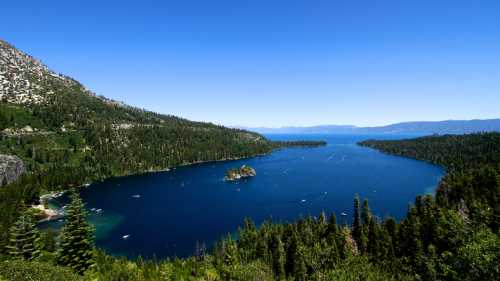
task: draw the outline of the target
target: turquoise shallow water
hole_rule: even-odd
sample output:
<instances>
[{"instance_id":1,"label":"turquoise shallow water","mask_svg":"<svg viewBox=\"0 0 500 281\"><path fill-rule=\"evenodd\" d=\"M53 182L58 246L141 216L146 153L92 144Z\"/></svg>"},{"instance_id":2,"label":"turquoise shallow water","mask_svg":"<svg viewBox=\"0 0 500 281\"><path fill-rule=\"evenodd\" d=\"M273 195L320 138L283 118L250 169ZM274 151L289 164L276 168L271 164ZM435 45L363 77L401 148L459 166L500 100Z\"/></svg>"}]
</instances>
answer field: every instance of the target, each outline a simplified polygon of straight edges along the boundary
<instances>
[{"instance_id":1,"label":"turquoise shallow water","mask_svg":"<svg viewBox=\"0 0 500 281\"><path fill-rule=\"evenodd\" d=\"M318 215L321 211L337 213L339 222L349 222L352 211L353 196L357 193L362 197L368 197L374 214L382 218L388 216L400 218L405 215L408 206L418 194L432 192L444 173L442 168L419 161L388 155L356 145L357 141L369 138L389 138L385 136L315 136L271 135L272 139L288 140L295 139L319 139L328 141L327 147L311 148L289 148L276 151L269 155L250 159L227 162L209 163L180 168L170 171L110 179L81 190L81 194L89 209L103 209L100 213L92 211L89 219L96 227L97 245L112 254L134 257L140 255L146 257L186 256L193 253L197 241L203 241L209 245L222 236L237 229L245 217L250 217L258 223L270 218L276 221L290 221L306 215ZM257 170L257 177L235 183L223 182L223 176L227 168L249 164ZM58 227L64 222L51 222L44 227ZM66 197L62 197L57 203L65 204ZM347 213L346 218L339 215L343 212Z\"/></svg>"}]
</instances>

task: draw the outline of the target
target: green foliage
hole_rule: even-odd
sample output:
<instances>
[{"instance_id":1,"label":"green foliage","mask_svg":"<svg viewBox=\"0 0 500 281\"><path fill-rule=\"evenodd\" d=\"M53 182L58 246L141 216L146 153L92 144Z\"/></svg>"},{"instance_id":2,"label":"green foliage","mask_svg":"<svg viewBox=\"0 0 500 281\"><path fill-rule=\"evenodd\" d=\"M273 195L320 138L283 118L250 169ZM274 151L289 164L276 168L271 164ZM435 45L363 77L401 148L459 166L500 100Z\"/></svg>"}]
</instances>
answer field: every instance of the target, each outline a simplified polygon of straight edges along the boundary
<instances>
[{"instance_id":1,"label":"green foliage","mask_svg":"<svg viewBox=\"0 0 500 281\"><path fill-rule=\"evenodd\" d=\"M490 165L497 166L500 162L500 133L476 133L478 134L460 135L447 135L441 136L437 135L403 140L386 140L382 141L376 140L369 140L360 142L361 145L378 149L384 152L413 158L426 161L445 166L451 171L456 170L474 169L478 167Z\"/></svg>"},{"instance_id":2,"label":"green foliage","mask_svg":"<svg viewBox=\"0 0 500 281\"><path fill-rule=\"evenodd\" d=\"M18 205L23 202L29 205L36 202L42 192L63 190L111 177L161 170L187 164L228 159L245 158L270 152L272 147L266 139L258 134L236 129L231 129L208 123L194 122L171 116L159 114L123 105L101 98L90 95L80 86L69 86L56 79L48 79L43 86L55 94L47 96L46 102L27 106L17 105L0 102L0 154L18 155L23 161L28 171L21 179L0 189L0 249L4 249L8 239L6 234L18 215ZM21 130L26 126L32 126L33 132Z\"/></svg>"},{"instance_id":3,"label":"green foliage","mask_svg":"<svg viewBox=\"0 0 500 281\"><path fill-rule=\"evenodd\" d=\"M60 247L57 253L57 260L60 265L71 267L76 272L81 274L87 270L94 262L93 255L93 229L86 220L86 214L83 202L76 191L77 190L72 190L71 195L71 203L67 205L66 212L66 223L62 229L60 235Z\"/></svg>"},{"instance_id":4,"label":"green foliage","mask_svg":"<svg viewBox=\"0 0 500 281\"><path fill-rule=\"evenodd\" d=\"M341 262L332 270L325 272L327 273L320 272L316 273L312 279L313 280L345 281L408 281L415 280L412 276L406 275L383 270L382 268L369 262L365 257L351 257Z\"/></svg>"},{"instance_id":5,"label":"green foliage","mask_svg":"<svg viewBox=\"0 0 500 281\"><path fill-rule=\"evenodd\" d=\"M135 281L158 280L309 280L445 280L449 281L468 280L500 280L500 240L498 230L498 216L500 176L500 164L493 155L467 156L459 160L447 157L446 149L458 149L463 147L459 144L447 143L457 141L473 144L475 151L495 151L500 144L487 148L495 137L490 134L480 134L459 137L433 137L421 139L397 142L381 142L381 146L388 152L409 156L428 157L427 152L410 150L414 149L435 151L443 165L448 165L448 174L441 182L436 196L418 196L405 217L399 223L390 218L381 220L372 215L367 198L361 203L358 195L354 200L353 223L352 227L338 225L334 214L328 217L323 212L317 218L309 216L292 223L281 223L265 222L257 228L249 218L245 220L244 225L238 231L237 239L229 236L218 243L210 254L200 249L194 257L160 261L129 260L92 252L92 239L90 229L84 218L83 202L73 193L73 202L68 209L68 222L61 236L61 244L58 250L58 263L67 265L91 280L128 280ZM21 196L10 185L0 192L14 196L14 200L24 201L28 198L37 197L37 193L28 180L23 186L17 187L24 192ZM44 251L50 251L55 248L48 232L44 237ZM377 147L378 142L370 142L370 146ZM78 141L71 141L72 145L79 146ZM6 209L16 213L18 209ZM462 154L454 151L456 157Z\"/></svg>"},{"instance_id":6,"label":"green foliage","mask_svg":"<svg viewBox=\"0 0 500 281\"><path fill-rule=\"evenodd\" d=\"M55 266L48 263L34 262L30 262L19 260L7 261L0 262L0 280L19 281L68 281L83 281L84 279L80 276L75 274L69 269Z\"/></svg>"},{"instance_id":7,"label":"green foliage","mask_svg":"<svg viewBox=\"0 0 500 281\"><path fill-rule=\"evenodd\" d=\"M39 233L31 216L24 212L13 225L10 230L10 236L9 243L7 247L7 252L12 259L16 259L33 260L39 255L40 251L40 240Z\"/></svg>"},{"instance_id":8,"label":"green foliage","mask_svg":"<svg viewBox=\"0 0 500 281\"><path fill-rule=\"evenodd\" d=\"M51 252L55 252L57 250L56 239L56 233L50 228L42 232L41 233L41 237L42 249L45 251Z\"/></svg>"}]
</instances>

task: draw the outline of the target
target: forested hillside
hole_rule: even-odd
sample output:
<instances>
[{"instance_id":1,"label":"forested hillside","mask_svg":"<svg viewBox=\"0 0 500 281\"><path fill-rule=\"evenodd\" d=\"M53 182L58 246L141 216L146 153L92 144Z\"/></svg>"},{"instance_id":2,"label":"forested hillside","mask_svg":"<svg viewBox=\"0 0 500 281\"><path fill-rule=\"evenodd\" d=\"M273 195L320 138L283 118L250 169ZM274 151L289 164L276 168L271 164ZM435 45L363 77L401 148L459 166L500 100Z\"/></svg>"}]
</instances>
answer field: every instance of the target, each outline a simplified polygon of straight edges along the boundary
<instances>
[{"instance_id":1,"label":"forested hillside","mask_svg":"<svg viewBox=\"0 0 500 281\"><path fill-rule=\"evenodd\" d=\"M442 180L436 191L436 199L439 205L451 208L458 208L463 212L468 212L468 219L476 220L486 223L496 231L500 225L500 133L479 133L481 134L460 135L432 136L413 139L394 141L381 141L371 140L362 142L361 145L371 147L389 153L427 161L444 166L448 169L448 173Z\"/></svg>"},{"instance_id":2,"label":"forested hillside","mask_svg":"<svg viewBox=\"0 0 500 281\"><path fill-rule=\"evenodd\" d=\"M499 230L500 164L496 155L500 148L500 134L473 134L475 135L430 137L399 141L368 141L360 144L389 152L439 163L448 168L448 173L441 183L435 198L429 195L417 197L413 206L409 208L406 218L398 222L390 218L380 218L371 213L368 200L353 199L353 225L338 225L335 214L301 218L293 223L277 223L269 221L257 227L249 218L244 222L236 238L230 235L223 239L211 250L201 243L190 258L159 261L131 260L112 257L100 252L89 255L90 247L82 248L83 257L68 259L64 254L65 244L57 246L52 235L43 234L43 243L39 243L42 252L28 251L27 258L4 262L0 268L0 275L13 280L25 280L20 277L29 274L37 280L47 280L47 275L54 280L143 280L295 280L381 280L500 280L500 234ZM75 219L67 218L76 232L67 232L62 237L74 237L69 241L89 241L90 229L79 218L83 212L81 202L76 195L71 206ZM20 230L16 229L9 235L16 238ZM7 251L8 256L15 256L17 252ZM84 274L72 274L66 267L73 268L73 272ZM34 248L31 242L26 248ZM70 233L79 233L78 238ZM90 261L94 266L88 267Z\"/></svg>"},{"instance_id":3,"label":"forested hillside","mask_svg":"<svg viewBox=\"0 0 500 281\"><path fill-rule=\"evenodd\" d=\"M424 160L445 166L449 172L436 190L436 196L419 196L403 221L377 217L372 214L367 200L353 199L353 225L338 225L334 214L302 218L292 223L277 223L269 221L257 227L250 219L244 221L236 237L229 235L209 250L201 243L191 258L159 261L129 260L109 256L93 248L92 228L85 220L84 204L76 191L72 193L73 202L67 208L66 224L58 238L50 231L38 231L27 206L37 201L41 192L65 189L109 177L162 169L190 163L255 156L283 146L318 146L324 142L270 142L258 134L159 114L128 106L93 94L73 79L54 73L38 61L0 40L0 154L20 156L27 171L16 182L0 186L0 280L99 280L333 280L500 280L500 133L490 133L455 136L435 136L399 141L365 141L360 144L389 153Z\"/></svg>"},{"instance_id":4,"label":"forested hillside","mask_svg":"<svg viewBox=\"0 0 500 281\"><path fill-rule=\"evenodd\" d=\"M63 190L110 177L164 169L192 163L248 157L270 152L272 146L265 138L258 134L236 129L231 129L208 123L194 122L173 116L159 114L126 105L94 94L74 79L53 72L39 61L20 51L0 39L0 155L15 155L22 159L26 172L15 183L0 182L0 248L4 249L7 239L7 231L16 218L22 205L30 205L37 202L41 193L54 190Z\"/></svg>"}]
</instances>

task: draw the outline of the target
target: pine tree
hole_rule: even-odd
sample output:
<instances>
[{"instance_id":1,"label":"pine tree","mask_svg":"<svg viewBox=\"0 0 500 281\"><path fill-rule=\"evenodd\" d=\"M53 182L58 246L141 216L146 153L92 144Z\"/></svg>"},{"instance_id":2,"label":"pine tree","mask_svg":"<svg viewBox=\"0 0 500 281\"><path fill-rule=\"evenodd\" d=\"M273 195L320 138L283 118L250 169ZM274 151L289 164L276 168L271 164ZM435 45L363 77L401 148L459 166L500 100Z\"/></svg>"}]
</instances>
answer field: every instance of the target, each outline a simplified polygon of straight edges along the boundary
<instances>
[{"instance_id":1,"label":"pine tree","mask_svg":"<svg viewBox=\"0 0 500 281\"><path fill-rule=\"evenodd\" d=\"M221 270L221 274L224 280L232 280L233 276L232 275L235 270L239 265L239 258L238 249L236 243L232 238L229 233L228 236L223 242L223 264Z\"/></svg>"},{"instance_id":2,"label":"pine tree","mask_svg":"<svg viewBox=\"0 0 500 281\"><path fill-rule=\"evenodd\" d=\"M317 225L316 232L318 237L315 238L325 238L327 233L326 234L327 226L327 220L326 215L323 210L317 220Z\"/></svg>"},{"instance_id":3,"label":"pine tree","mask_svg":"<svg viewBox=\"0 0 500 281\"><path fill-rule=\"evenodd\" d=\"M277 277L277 280L284 280L285 278L285 263L286 261L284 245L283 244L280 237L276 234L275 233L272 237L271 242L271 251L273 259L272 267L276 277Z\"/></svg>"},{"instance_id":4,"label":"pine tree","mask_svg":"<svg viewBox=\"0 0 500 281\"><path fill-rule=\"evenodd\" d=\"M371 217L372 217L371 212L369 206L368 199L365 198L363 202L363 204L361 212L361 217L363 224L367 229L369 225Z\"/></svg>"},{"instance_id":5,"label":"pine tree","mask_svg":"<svg viewBox=\"0 0 500 281\"><path fill-rule=\"evenodd\" d=\"M10 229L10 236L9 243L6 247L8 254L15 259L20 259L31 260L35 258L39 255L40 251L40 236L35 224L31 216L25 212L18 219Z\"/></svg>"},{"instance_id":6,"label":"pine tree","mask_svg":"<svg viewBox=\"0 0 500 281\"><path fill-rule=\"evenodd\" d=\"M327 229L327 237L329 240L336 239L338 231L337 220L335 213L333 213L330 217L328 222Z\"/></svg>"},{"instance_id":7,"label":"pine tree","mask_svg":"<svg viewBox=\"0 0 500 281\"><path fill-rule=\"evenodd\" d=\"M57 248L56 241L56 236L55 232L51 229L50 228L45 231L41 233L41 238L43 249L44 250L50 252L55 252Z\"/></svg>"},{"instance_id":8,"label":"pine tree","mask_svg":"<svg viewBox=\"0 0 500 281\"><path fill-rule=\"evenodd\" d=\"M297 229L293 229L291 233L288 235L286 251L286 257L285 270L288 278L292 277L294 281L295 280L305 280L306 275L307 271L305 260L304 247L299 240L297 233Z\"/></svg>"},{"instance_id":9,"label":"pine tree","mask_svg":"<svg viewBox=\"0 0 500 281\"><path fill-rule=\"evenodd\" d=\"M93 263L93 229L86 220L86 213L82 199L78 195L77 191L73 189L71 192L71 202L66 209L66 225L62 228L60 236L60 247L57 254L58 263L64 266L69 266L77 273L81 274L89 268Z\"/></svg>"},{"instance_id":10,"label":"pine tree","mask_svg":"<svg viewBox=\"0 0 500 281\"><path fill-rule=\"evenodd\" d=\"M376 223L374 219L370 219L368 229L368 238L367 249L367 253L373 257L374 257L378 254L379 248L379 243L378 238L377 227Z\"/></svg>"},{"instance_id":11,"label":"pine tree","mask_svg":"<svg viewBox=\"0 0 500 281\"><path fill-rule=\"evenodd\" d=\"M357 247L360 251L362 253L364 252L363 249L364 238L363 231L361 223L360 208L360 203L359 196L356 194L354 201L354 210L353 217L352 232L352 236L353 238L356 243Z\"/></svg>"}]
</instances>

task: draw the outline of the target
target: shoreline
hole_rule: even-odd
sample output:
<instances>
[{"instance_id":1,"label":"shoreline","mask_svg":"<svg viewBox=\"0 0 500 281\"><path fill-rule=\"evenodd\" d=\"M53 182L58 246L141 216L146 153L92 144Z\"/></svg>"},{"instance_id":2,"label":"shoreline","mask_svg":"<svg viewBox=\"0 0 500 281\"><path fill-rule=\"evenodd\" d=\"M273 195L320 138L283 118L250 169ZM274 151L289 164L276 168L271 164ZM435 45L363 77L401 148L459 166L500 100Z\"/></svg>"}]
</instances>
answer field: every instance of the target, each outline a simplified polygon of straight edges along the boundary
<instances>
[{"instance_id":1,"label":"shoreline","mask_svg":"<svg viewBox=\"0 0 500 281\"><path fill-rule=\"evenodd\" d=\"M211 160L191 162L183 163L177 166L160 169L152 170L147 170L134 173L127 174L119 176L113 176L85 183L76 187L77 189L81 188L85 188L97 182L100 182L111 179L131 176L146 175L144 174L167 172L173 170L177 168L193 166L201 164L205 164L221 162L227 162L260 157L268 155L274 151L274 149L267 153L257 154L253 156L243 157L226 158L215 160ZM64 212L54 208L49 207L45 207L44 203L47 203L51 200L58 198L68 191L66 190L62 191L58 191L46 193L41 195L39 199L41 204L37 205L32 205L31 208L39 210L45 217L37 222L38 224L55 220L64 217Z\"/></svg>"}]
</instances>

